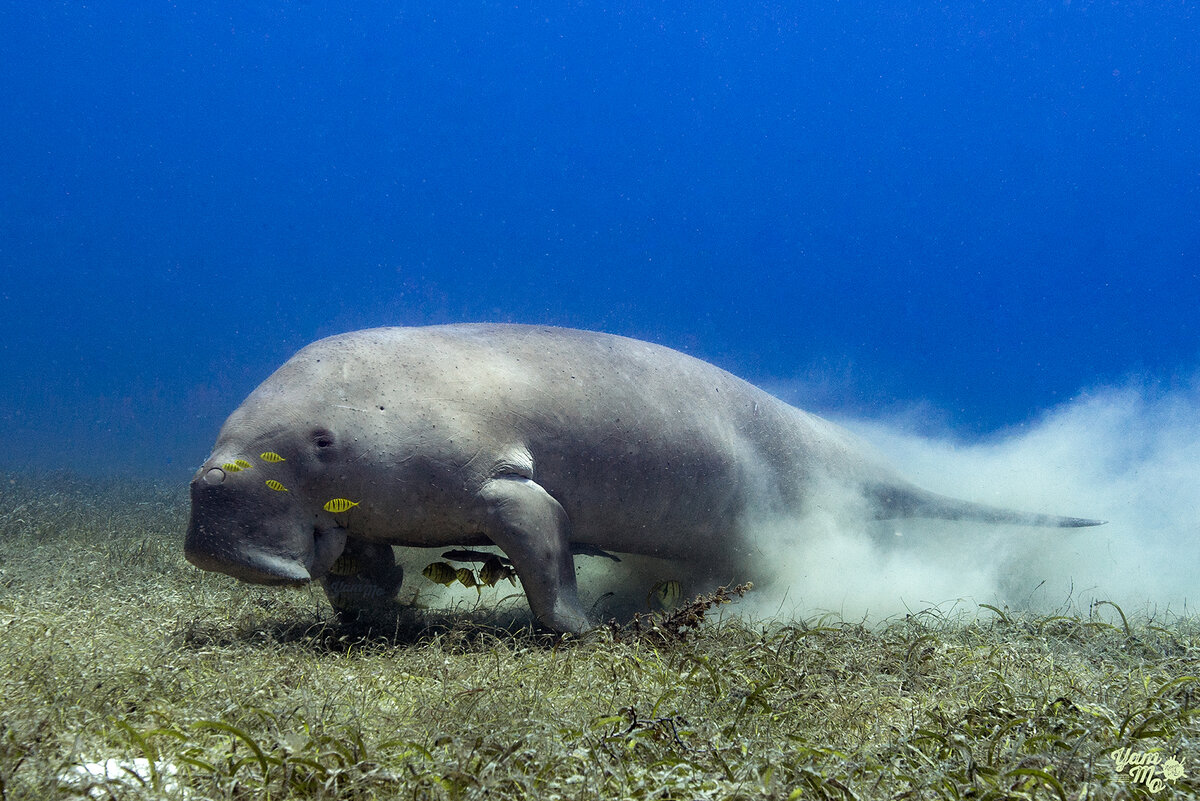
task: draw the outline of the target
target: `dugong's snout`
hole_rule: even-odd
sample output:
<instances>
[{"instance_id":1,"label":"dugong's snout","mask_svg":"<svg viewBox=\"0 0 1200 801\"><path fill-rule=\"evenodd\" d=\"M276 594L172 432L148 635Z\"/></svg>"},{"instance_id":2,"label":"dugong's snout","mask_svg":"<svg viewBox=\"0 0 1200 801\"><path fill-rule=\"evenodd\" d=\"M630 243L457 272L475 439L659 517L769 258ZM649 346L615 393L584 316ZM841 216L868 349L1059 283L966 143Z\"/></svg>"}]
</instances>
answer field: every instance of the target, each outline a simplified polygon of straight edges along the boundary
<instances>
[{"instance_id":1,"label":"dugong's snout","mask_svg":"<svg viewBox=\"0 0 1200 801\"><path fill-rule=\"evenodd\" d=\"M200 569L227 574L246 582L260 584L297 584L310 581L313 577L305 562L309 560L281 553L275 553L255 547L229 530L204 525L193 520L189 525L184 547L186 560Z\"/></svg>"},{"instance_id":2,"label":"dugong's snout","mask_svg":"<svg viewBox=\"0 0 1200 801\"><path fill-rule=\"evenodd\" d=\"M202 470L192 484L192 507L184 545L185 559L202 570L224 573L249 583L273 585L297 585L325 576L345 547L346 535L344 530L317 531L301 509L272 498L265 502L245 487L233 488L211 476L219 470Z\"/></svg>"}]
</instances>

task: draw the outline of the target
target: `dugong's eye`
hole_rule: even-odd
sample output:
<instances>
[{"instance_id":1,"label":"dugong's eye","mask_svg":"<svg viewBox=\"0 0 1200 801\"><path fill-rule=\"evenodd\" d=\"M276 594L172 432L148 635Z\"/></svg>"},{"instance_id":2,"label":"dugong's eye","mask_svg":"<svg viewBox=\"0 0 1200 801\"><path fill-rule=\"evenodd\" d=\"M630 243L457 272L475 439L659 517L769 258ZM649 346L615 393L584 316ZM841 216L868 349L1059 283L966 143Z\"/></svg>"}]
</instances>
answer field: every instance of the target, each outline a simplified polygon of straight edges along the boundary
<instances>
[{"instance_id":1,"label":"dugong's eye","mask_svg":"<svg viewBox=\"0 0 1200 801\"><path fill-rule=\"evenodd\" d=\"M319 448L328 448L334 445L334 437L328 430L318 429L312 433L312 439L315 445Z\"/></svg>"}]
</instances>

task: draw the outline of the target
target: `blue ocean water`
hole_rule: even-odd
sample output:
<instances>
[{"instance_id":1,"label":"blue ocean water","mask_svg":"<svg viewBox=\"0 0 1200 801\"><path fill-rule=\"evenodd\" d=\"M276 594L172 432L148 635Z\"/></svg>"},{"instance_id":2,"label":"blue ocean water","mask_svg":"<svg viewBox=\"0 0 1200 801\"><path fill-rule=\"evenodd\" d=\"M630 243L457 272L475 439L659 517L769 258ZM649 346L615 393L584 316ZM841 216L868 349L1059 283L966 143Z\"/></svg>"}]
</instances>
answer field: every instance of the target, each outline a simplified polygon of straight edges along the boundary
<instances>
[{"instance_id":1,"label":"blue ocean water","mask_svg":"<svg viewBox=\"0 0 1200 801\"><path fill-rule=\"evenodd\" d=\"M207 453L222 419L296 348L320 336L367 326L490 320L577 326L650 339L706 359L813 408L869 417L916 405L966 438L1021 426L1081 394L1134 379L1166 388L1191 384L1200 360L1200 17L1195 2L1107 0L758 3L334 3L313 1L100 3L2 1L0 5L0 408L7 469L60 468L185 480Z\"/></svg>"}]
</instances>

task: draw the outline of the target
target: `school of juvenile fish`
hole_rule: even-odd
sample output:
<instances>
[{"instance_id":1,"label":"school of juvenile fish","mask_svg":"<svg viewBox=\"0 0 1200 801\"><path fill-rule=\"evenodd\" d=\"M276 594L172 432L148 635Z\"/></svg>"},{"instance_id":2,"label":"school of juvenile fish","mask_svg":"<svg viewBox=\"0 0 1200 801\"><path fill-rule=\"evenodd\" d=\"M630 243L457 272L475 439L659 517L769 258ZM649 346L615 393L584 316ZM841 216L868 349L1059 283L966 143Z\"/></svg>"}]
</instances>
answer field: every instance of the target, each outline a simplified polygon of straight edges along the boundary
<instances>
[{"instance_id":1,"label":"school of juvenile fish","mask_svg":"<svg viewBox=\"0 0 1200 801\"><path fill-rule=\"evenodd\" d=\"M423 569L422 575L432 582L448 586L456 581L466 587L473 587L478 590L483 586L491 587L506 579L516 587L516 575L511 565L497 555L483 552L462 550L448 552L443 556L459 561L484 561L477 575L471 568L461 567L456 568L446 562L432 562Z\"/></svg>"},{"instance_id":2,"label":"school of juvenile fish","mask_svg":"<svg viewBox=\"0 0 1200 801\"><path fill-rule=\"evenodd\" d=\"M354 507L359 505L359 502L344 498L333 498L326 502L322 507L325 511L337 514L345 513ZM245 459L241 458L222 464L222 468L228 472L235 473L250 469L254 466ZM271 451L260 453L259 458L268 463L277 463L286 461L285 457ZM273 491L285 492L289 491L282 483L274 479L267 479L264 484Z\"/></svg>"}]
</instances>

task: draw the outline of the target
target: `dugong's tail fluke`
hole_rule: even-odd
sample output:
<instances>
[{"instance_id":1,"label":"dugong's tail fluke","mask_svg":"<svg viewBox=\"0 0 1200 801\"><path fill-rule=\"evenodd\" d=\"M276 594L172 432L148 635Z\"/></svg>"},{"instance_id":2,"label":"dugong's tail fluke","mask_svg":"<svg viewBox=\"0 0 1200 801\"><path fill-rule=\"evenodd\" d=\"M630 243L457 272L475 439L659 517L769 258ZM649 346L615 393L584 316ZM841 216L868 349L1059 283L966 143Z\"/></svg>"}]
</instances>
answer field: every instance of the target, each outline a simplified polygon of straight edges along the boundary
<instances>
[{"instance_id":1,"label":"dugong's tail fluke","mask_svg":"<svg viewBox=\"0 0 1200 801\"><path fill-rule=\"evenodd\" d=\"M975 521L996 524L1008 524L1044 527L1073 528L1098 526L1108 521L1015 511L957 499L926 491L914 486L892 485L873 485L866 488L864 495L874 506L877 519L922 518Z\"/></svg>"}]
</instances>

